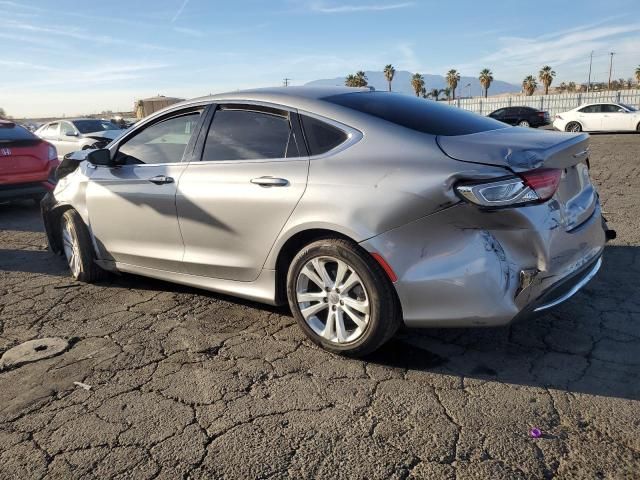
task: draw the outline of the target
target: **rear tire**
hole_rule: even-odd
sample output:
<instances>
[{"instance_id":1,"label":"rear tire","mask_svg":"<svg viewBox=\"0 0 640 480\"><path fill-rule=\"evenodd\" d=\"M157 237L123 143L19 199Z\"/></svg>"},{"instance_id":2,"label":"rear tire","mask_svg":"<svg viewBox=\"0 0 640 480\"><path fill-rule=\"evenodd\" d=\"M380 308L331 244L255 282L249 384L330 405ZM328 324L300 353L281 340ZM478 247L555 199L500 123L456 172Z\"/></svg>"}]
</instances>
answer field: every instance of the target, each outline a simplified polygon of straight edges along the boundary
<instances>
[{"instance_id":1,"label":"rear tire","mask_svg":"<svg viewBox=\"0 0 640 480\"><path fill-rule=\"evenodd\" d=\"M88 229L77 211L71 209L64 212L61 218L60 228L62 249L70 269L71 275L75 280L88 283L92 283L104 278L105 272L95 262L94 252Z\"/></svg>"},{"instance_id":2,"label":"rear tire","mask_svg":"<svg viewBox=\"0 0 640 480\"><path fill-rule=\"evenodd\" d=\"M520 120L517 124L517 126L521 127L528 128L530 127L530 123L526 120Z\"/></svg>"},{"instance_id":3,"label":"rear tire","mask_svg":"<svg viewBox=\"0 0 640 480\"><path fill-rule=\"evenodd\" d=\"M565 131L567 132L571 132L578 133L582 131L582 127L580 123L578 122L573 121L568 123L565 127Z\"/></svg>"},{"instance_id":4,"label":"rear tire","mask_svg":"<svg viewBox=\"0 0 640 480\"><path fill-rule=\"evenodd\" d=\"M292 260L287 277L287 294L290 307L300 327L311 341L331 352L356 357L364 356L374 351L391 338L401 324L401 314L397 298L391 282L382 268L369 254L355 243L344 239L328 238L316 241L304 247Z\"/></svg>"},{"instance_id":5,"label":"rear tire","mask_svg":"<svg viewBox=\"0 0 640 480\"><path fill-rule=\"evenodd\" d=\"M639 134L640 132L640 124L639 122L636 128L636 130Z\"/></svg>"}]
</instances>

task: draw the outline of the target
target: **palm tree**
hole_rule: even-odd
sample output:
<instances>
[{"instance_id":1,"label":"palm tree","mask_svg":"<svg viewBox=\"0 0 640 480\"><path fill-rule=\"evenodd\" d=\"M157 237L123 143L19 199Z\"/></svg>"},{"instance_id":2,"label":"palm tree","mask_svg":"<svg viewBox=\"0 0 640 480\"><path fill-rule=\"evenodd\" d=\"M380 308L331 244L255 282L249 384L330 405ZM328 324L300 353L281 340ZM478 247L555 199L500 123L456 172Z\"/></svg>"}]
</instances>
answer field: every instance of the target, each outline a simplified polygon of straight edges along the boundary
<instances>
[{"instance_id":1,"label":"palm tree","mask_svg":"<svg viewBox=\"0 0 640 480\"><path fill-rule=\"evenodd\" d=\"M485 68L480 72L479 79L482 86L484 90L484 95L486 99L488 95L488 90L494 78L492 75L492 73L489 69Z\"/></svg>"},{"instance_id":2,"label":"palm tree","mask_svg":"<svg viewBox=\"0 0 640 480\"><path fill-rule=\"evenodd\" d=\"M432 98L436 101L438 101L439 95L443 92L435 87L434 89L430 90L427 96Z\"/></svg>"},{"instance_id":3,"label":"palm tree","mask_svg":"<svg viewBox=\"0 0 640 480\"><path fill-rule=\"evenodd\" d=\"M441 93L442 93L446 96L447 100L450 100L451 96L451 88L448 87L443 89L442 88Z\"/></svg>"},{"instance_id":4,"label":"palm tree","mask_svg":"<svg viewBox=\"0 0 640 480\"><path fill-rule=\"evenodd\" d=\"M532 96L536 89L538 85L536 80L532 75L528 75L523 81L522 85L523 89L527 96Z\"/></svg>"},{"instance_id":5,"label":"palm tree","mask_svg":"<svg viewBox=\"0 0 640 480\"><path fill-rule=\"evenodd\" d=\"M552 70L551 66L545 65L539 72L539 80L543 83L544 87L544 94L547 95L549 91L549 88L556 74L556 72Z\"/></svg>"},{"instance_id":6,"label":"palm tree","mask_svg":"<svg viewBox=\"0 0 640 480\"><path fill-rule=\"evenodd\" d=\"M388 90L390 93L392 89L391 87L395 74L395 68L390 64L389 64L385 66L384 71L384 75L388 83Z\"/></svg>"},{"instance_id":7,"label":"palm tree","mask_svg":"<svg viewBox=\"0 0 640 480\"><path fill-rule=\"evenodd\" d=\"M635 70L635 77L638 84L640 87L640 64Z\"/></svg>"},{"instance_id":8,"label":"palm tree","mask_svg":"<svg viewBox=\"0 0 640 480\"><path fill-rule=\"evenodd\" d=\"M447 73L446 78L447 83L452 93L452 99L455 100L455 91L460 80L460 75L454 68Z\"/></svg>"},{"instance_id":9,"label":"palm tree","mask_svg":"<svg viewBox=\"0 0 640 480\"><path fill-rule=\"evenodd\" d=\"M366 87L368 84L368 80L364 71L359 71L354 74L350 74L346 77L345 81L345 85L349 87Z\"/></svg>"},{"instance_id":10,"label":"palm tree","mask_svg":"<svg viewBox=\"0 0 640 480\"><path fill-rule=\"evenodd\" d=\"M421 74L417 73L416 73L412 76L411 80L411 84L414 91L417 97L419 97L425 87L425 83L424 78Z\"/></svg>"}]
</instances>

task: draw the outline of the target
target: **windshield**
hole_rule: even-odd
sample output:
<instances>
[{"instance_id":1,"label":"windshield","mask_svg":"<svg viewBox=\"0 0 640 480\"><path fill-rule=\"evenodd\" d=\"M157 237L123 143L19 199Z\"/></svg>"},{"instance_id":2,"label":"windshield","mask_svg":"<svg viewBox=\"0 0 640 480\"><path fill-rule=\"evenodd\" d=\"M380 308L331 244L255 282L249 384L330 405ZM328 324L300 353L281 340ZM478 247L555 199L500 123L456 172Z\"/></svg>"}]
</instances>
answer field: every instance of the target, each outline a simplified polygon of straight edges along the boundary
<instances>
[{"instance_id":1,"label":"windshield","mask_svg":"<svg viewBox=\"0 0 640 480\"><path fill-rule=\"evenodd\" d=\"M619 104L623 107L629 111L638 111L638 109L637 108L630 105L624 104Z\"/></svg>"},{"instance_id":2,"label":"windshield","mask_svg":"<svg viewBox=\"0 0 640 480\"><path fill-rule=\"evenodd\" d=\"M109 130L119 130L119 127L109 121L99 120L78 120L72 122L79 132L84 134L87 133L99 132Z\"/></svg>"}]
</instances>

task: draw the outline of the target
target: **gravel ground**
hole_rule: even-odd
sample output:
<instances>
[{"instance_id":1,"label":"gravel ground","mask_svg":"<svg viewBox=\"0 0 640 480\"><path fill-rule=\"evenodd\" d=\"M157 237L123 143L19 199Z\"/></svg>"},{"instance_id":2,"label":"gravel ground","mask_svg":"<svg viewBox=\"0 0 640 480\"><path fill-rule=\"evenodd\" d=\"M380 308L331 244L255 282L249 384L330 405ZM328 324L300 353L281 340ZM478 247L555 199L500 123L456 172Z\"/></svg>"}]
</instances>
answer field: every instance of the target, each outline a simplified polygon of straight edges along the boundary
<instances>
[{"instance_id":1,"label":"gravel ground","mask_svg":"<svg viewBox=\"0 0 640 480\"><path fill-rule=\"evenodd\" d=\"M586 289L548 315L504 328L415 331L404 330L377 354L361 362L327 354L306 342L286 309L278 309L126 274L99 285L79 285L69 279L63 260L48 253L37 208L26 204L0 205L0 353L22 342L45 337L61 337L71 341L71 347L60 355L0 372L0 478L9 478L443 478L637 478L640 474L640 288L640 135L593 135L592 172L601 194L607 219L620 236L606 248L604 269ZM531 426L543 430L541 439L528 438Z\"/></svg>"}]
</instances>

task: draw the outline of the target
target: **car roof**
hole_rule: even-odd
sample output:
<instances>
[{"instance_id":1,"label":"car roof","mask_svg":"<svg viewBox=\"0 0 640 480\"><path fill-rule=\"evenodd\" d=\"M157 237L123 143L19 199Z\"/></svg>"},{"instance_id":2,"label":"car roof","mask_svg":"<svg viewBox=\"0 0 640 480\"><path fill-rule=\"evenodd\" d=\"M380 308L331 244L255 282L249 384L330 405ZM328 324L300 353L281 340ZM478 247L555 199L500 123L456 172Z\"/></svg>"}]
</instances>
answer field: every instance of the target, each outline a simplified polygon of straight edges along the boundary
<instances>
[{"instance_id":1,"label":"car roof","mask_svg":"<svg viewBox=\"0 0 640 480\"><path fill-rule=\"evenodd\" d=\"M367 87L361 88L338 86L291 86L287 87L279 87L261 88L242 90L194 98L170 106L169 109L182 106L187 106L191 104L200 103L222 101L250 101L270 103L301 109L308 108L314 105L325 104L322 100L325 97L343 94L372 91L372 89Z\"/></svg>"}]
</instances>

